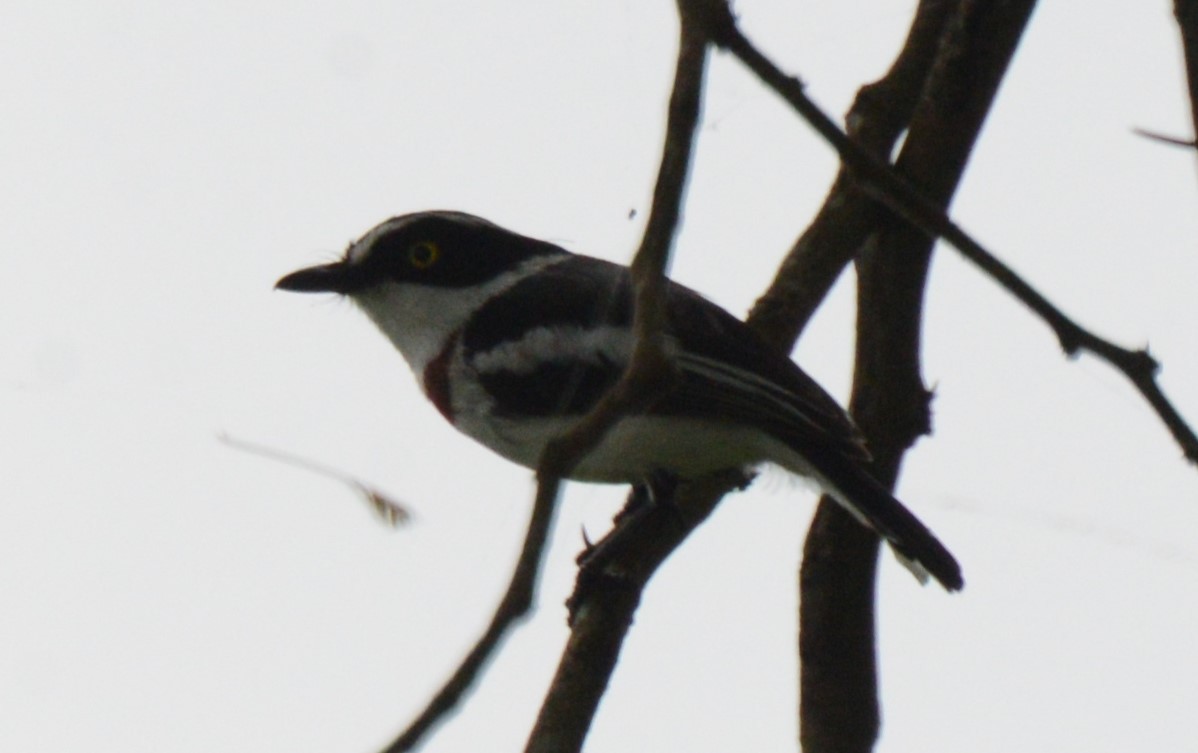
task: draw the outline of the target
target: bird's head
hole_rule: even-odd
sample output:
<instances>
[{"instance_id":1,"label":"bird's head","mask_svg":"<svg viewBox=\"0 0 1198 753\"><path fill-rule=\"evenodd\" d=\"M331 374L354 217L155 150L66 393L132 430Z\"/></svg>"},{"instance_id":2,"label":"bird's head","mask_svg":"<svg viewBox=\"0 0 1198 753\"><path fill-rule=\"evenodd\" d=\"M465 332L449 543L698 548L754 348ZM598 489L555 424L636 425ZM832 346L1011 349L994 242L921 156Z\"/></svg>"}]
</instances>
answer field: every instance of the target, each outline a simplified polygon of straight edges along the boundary
<instances>
[{"instance_id":1,"label":"bird's head","mask_svg":"<svg viewBox=\"0 0 1198 753\"><path fill-rule=\"evenodd\" d=\"M305 268L285 276L276 283L276 288L299 292L331 292L351 296L388 283L402 283L445 288L469 288L484 284L506 273L516 270L527 260L548 254L561 255L563 250L551 244L516 234L479 217L455 211L427 211L394 217L379 224L350 245L341 259L333 263Z\"/></svg>"},{"instance_id":2,"label":"bird's head","mask_svg":"<svg viewBox=\"0 0 1198 753\"><path fill-rule=\"evenodd\" d=\"M479 307L527 274L569 254L553 244L516 234L479 217L456 211L428 211L394 217L377 225L348 247L341 260L298 270L279 279L275 288L298 292L330 292L347 296L373 320L418 372Z\"/></svg>"}]
</instances>

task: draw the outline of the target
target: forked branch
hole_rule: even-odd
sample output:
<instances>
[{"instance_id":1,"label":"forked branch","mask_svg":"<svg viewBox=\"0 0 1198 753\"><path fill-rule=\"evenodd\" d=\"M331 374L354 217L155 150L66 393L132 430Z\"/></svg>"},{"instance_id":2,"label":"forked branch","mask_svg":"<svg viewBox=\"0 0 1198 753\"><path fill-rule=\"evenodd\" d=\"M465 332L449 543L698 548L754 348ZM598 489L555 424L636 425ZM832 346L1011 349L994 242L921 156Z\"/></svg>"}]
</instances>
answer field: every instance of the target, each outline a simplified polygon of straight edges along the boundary
<instances>
[{"instance_id":1,"label":"forked branch","mask_svg":"<svg viewBox=\"0 0 1198 753\"><path fill-rule=\"evenodd\" d=\"M741 33L725 2L709 2L703 17L710 37L717 44L735 55L767 85L783 98L823 137L835 148L845 166L854 172L863 187L874 199L928 235L942 238L1045 321L1053 331L1066 354L1071 356L1087 351L1106 361L1128 378L1161 419L1189 461L1198 465L1198 436L1164 394L1155 378L1160 366L1146 349L1134 350L1126 349L1098 336L1073 320L950 219L936 203L926 198L883 161L857 145L805 95L802 81L783 72Z\"/></svg>"}]
</instances>

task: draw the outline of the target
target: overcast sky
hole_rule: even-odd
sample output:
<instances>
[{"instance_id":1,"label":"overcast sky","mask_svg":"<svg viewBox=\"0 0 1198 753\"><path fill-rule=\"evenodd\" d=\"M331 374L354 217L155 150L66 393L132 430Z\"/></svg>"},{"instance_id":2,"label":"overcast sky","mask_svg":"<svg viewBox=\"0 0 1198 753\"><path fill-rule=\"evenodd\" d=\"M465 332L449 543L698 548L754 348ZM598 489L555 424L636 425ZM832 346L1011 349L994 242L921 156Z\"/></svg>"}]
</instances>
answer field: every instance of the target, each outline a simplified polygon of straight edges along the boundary
<instances>
[{"instance_id":1,"label":"overcast sky","mask_svg":"<svg viewBox=\"0 0 1198 753\"><path fill-rule=\"evenodd\" d=\"M392 739L482 629L508 577L532 497L531 475L458 436L419 395L402 360L360 314L344 303L271 291L280 274L337 255L348 241L389 215L430 208L460 208L577 251L627 261L639 239L657 159L676 36L672 2L485 3L450 0L165 3L10 2L0 14L0 306L0 750L369 753ZM880 567L883 752L1193 750L1198 691L1198 473L1122 377L1092 358L1064 359L1048 329L947 249L935 260L927 310L925 378L936 389L935 432L906 461L899 493L959 556L968 585L959 596L919 587L888 554ZM1007 78L954 207L955 217L1070 314L1123 345L1152 345L1165 389L1191 421L1198 421L1198 175L1188 154L1132 135L1134 126L1190 137L1178 46L1167 0L1043 4ZM777 471L725 503L651 584L587 747L592 752L795 750L795 571L815 496ZM716 55L674 275L741 316L768 282L781 254L817 208L836 167L830 150L730 58ZM565 639L564 610L583 528L598 537L623 497L623 489L572 485L564 496L535 617L509 642L463 713L438 732L427 751L517 750L522 745ZM913 3L739 1L736 6L747 32L832 113L844 113L857 86L882 74L903 39ZM416 511L412 527L388 530L342 485L220 445L221 431L319 459L387 489ZM848 393L852 327L852 280L843 282L803 339L795 357L837 397Z\"/></svg>"}]
</instances>

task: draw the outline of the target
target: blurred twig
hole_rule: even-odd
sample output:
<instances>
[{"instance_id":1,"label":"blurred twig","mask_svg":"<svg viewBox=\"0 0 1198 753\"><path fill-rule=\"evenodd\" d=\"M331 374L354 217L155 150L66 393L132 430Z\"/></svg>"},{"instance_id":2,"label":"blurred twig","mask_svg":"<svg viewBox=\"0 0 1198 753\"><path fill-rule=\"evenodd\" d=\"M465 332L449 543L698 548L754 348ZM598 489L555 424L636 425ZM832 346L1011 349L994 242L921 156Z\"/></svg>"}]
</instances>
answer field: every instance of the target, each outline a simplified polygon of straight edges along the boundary
<instances>
[{"instance_id":1,"label":"blurred twig","mask_svg":"<svg viewBox=\"0 0 1198 753\"><path fill-rule=\"evenodd\" d=\"M1138 135L1148 139L1186 148L1191 149L1198 147L1198 141L1191 139L1188 140L1170 136L1140 128L1133 128L1133 132Z\"/></svg>"},{"instance_id":2,"label":"blurred twig","mask_svg":"<svg viewBox=\"0 0 1198 753\"><path fill-rule=\"evenodd\" d=\"M291 453L264 445L236 438L222 432L218 436L218 440L230 447L246 452L301 468L338 481L347 485L364 498L383 522L393 527L397 527L410 521L413 515L407 508L378 489L361 481L352 475L313 460Z\"/></svg>"}]
</instances>

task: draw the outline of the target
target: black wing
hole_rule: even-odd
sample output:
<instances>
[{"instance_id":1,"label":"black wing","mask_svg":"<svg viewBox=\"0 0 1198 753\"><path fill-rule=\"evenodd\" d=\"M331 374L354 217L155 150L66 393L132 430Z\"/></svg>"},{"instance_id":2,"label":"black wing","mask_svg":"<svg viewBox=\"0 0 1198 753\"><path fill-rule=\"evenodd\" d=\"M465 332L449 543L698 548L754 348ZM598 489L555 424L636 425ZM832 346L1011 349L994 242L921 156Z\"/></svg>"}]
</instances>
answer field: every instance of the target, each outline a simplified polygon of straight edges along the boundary
<instances>
[{"instance_id":1,"label":"black wing","mask_svg":"<svg viewBox=\"0 0 1198 753\"><path fill-rule=\"evenodd\" d=\"M788 445L828 478L845 498L840 501L867 525L882 535L921 578L929 572L950 591L962 588L961 570L952 555L910 511L864 470L862 462L869 457L859 430L835 401L784 354L778 352L741 321L689 289L672 283L668 289L667 334L676 342L680 384L659 399L649 410L660 415L724 418L728 422L759 427ZM586 257L572 257L522 281L481 308L461 333L467 360L480 365L495 353L502 353L503 368L478 368L478 379L500 405L518 406L518 416L585 415L620 378L632 351L633 292L628 268ZM522 333L529 352L505 351L514 333ZM607 338L595 337L596 328L607 328ZM546 360L543 356L556 353L563 357Z\"/></svg>"},{"instance_id":2,"label":"black wing","mask_svg":"<svg viewBox=\"0 0 1198 753\"><path fill-rule=\"evenodd\" d=\"M679 387L661 398L651 409L654 413L683 416L721 417L730 422L758 426L800 451L810 450L862 459L868 457L858 430L838 404L791 360L764 341L744 323L690 289L672 282L667 291L667 334L680 346L676 359L682 375ZM628 268L588 257L574 256L521 282L481 308L462 333L467 359L502 346L515 332L528 333L551 324L573 328L576 334L606 326L614 333L631 327L633 312L633 291ZM479 372L484 387L504 405L518 405L524 415L580 415L586 413L618 379L626 365L631 343L631 333L624 335L623 349L579 349L589 357L538 361L534 367ZM567 353L564 342L556 350Z\"/></svg>"}]
</instances>

